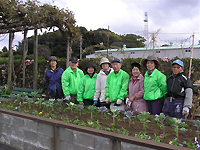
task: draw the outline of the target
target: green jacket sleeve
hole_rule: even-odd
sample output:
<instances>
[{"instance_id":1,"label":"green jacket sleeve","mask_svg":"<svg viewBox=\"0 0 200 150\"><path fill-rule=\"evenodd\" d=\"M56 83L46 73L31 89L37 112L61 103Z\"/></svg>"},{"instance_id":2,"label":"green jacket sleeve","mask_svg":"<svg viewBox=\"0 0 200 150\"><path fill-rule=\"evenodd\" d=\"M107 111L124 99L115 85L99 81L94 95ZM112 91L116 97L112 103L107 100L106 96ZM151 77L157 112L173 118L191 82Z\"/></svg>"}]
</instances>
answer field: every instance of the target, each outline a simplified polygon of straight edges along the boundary
<instances>
[{"instance_id":1,"label":"green jacket sleeve","mask_svg":"<svg viewBox=\"0 0 200 150\"><path fill-rule=\"evenodd\" d=\"M158 80L158 82L159 80L158 85L160 88L164 97L165 97L165 96L167 92L167 87L166 76L164 74L160 73Z\"/></svg>"},{"instance_id":2,"label":"green jacket sleeve","mask_svg":"<svg viewBox=\"0 0 200 150\"><path fill-rule=\"evenodd\" d=\"M117 97L117 99L119 99L124 100L124 99L127 94L128 85L129 79L129 75L126 73L125 72L123 76L122 79L123 77L122 81L122 85L119 93Z\"/></svg>"},{"instance_id":3,"label":"green jacket sleeve","mask_svg":"<svg viewBox=\"0 0 200 150\"><path fill-rule=\"evenodd\" d=\"M85 87L85 78L84 76L83 80L80 81L77 94L77 100L78 102L82 102L83 100L83 96L85 89L84 91Z\"/></svg>"},{"instance_id":4,"label":"green jacket sleeve","mask_svg":"<svg viewBox=\"0 0 200 150\"><path fill-rule=\"evenodd\" d=\"M65 70L62 75L61 78L63 92L65 97L70 95L69 88L69 76L67 70Z\"/></svg>"},{"instance_id":5,"label":"green jacket sleeve","mask_svg":"<svg viewBox=\"0 0 200 150\"><path fill-rule=\"evenodd\" d=\"M110 74L109 74L106 80L105 91L105 96L104 94L105 100L108 96L109 98L109 86L110 78Z\"/></svg>"}]
</instances>

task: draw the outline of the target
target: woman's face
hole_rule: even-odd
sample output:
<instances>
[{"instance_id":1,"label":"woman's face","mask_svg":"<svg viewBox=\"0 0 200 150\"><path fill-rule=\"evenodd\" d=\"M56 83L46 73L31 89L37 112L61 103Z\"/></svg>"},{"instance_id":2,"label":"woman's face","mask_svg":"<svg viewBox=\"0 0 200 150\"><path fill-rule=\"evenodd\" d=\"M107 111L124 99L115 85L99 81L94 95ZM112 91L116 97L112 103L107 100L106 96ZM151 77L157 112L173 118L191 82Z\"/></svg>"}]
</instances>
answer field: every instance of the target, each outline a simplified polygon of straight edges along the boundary
<instances>
[{"instance_id":1,"label":"woman's face","mask_svg":"<svg viewBox=\"0 0 200 150\"><path fill-rule=\"evenodd\" d=\"M94 72L94 68L93 67L89 67L87 70L88 74L93 74Z\"/></svg>"},{"instance_id":2,"label":"woman's face","mask_svg":"<svg viewBox=\"0 0 200 150\"><path fill-rule=\"evenodd\" d=\"M140 74L141 73L138 67L133 67L132 70L132 74L134 77L138 77Z\"/></svg>"},{"instance_id":3,"label":"woman's face","mask_svg":"<svg viewBox=\"0 0 200 150\"><path fill-rule=\"evenodd\" d=\"M146 66L149 71L151 71L155 69L155 65L154 61L150 60L148 60Z\"/></svg>"},{"instance_id":4,"label":"woman's face","mask_svg":"<svg viewBox=\"0 0 200 150\"><path fill-rule=\"evenodd\" d=\"M50 66L52 67L56 67L57 63L57 61L50 61Z\"/></svg>"}]
</instances>

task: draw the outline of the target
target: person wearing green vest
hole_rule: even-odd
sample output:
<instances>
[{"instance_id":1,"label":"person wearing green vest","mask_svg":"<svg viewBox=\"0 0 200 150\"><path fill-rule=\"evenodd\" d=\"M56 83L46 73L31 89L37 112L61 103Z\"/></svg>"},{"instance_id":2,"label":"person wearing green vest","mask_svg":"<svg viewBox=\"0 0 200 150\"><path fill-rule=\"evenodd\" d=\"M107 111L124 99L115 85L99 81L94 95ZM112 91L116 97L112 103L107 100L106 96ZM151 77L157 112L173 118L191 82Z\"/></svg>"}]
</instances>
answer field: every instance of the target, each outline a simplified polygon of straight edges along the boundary
<instances>
[{"instance_id":1,"label":"person wearing green vest","mask_svg":"<svg viewBox=\"0 0 200 150\"><path fill-rule=\"evenodd\" d=\"M97 73L95 73L96 69L93 63L93 61L92 63L91 61L87 63L86 68L86 74L82 80L81 81L79 85L77 97L77 102L78 100L79 104L84 104L86 106L93 105L93 97L94 97L96 81L97 77Z\"/></svg>"},{"instance_id":2,"label":"person wearing green vest","mask_svg":"<svg viewBox=\"0 0 200 150\"><path fill-rule=\"evenodd\" d=\"M61 79L63 92L65 97L63 101L70 102L70 101L76 104L78 104L77 99L77 92L80 81L83 79L84 75L83 71L78 68L78 59L76 57L72 57L70 60L69 65L70 65L63 73Z\"/></svg>"},{"instance_id":3,"label":"person wearing green vest","mask_svg":"<svg viewBox=\"0 0 200 150\"><path fill-rule=\"evenodd\" d=\"M110 109L115 108L116 108L123 111L125 106L124 103L124 98L126 97L127 93L129 78L129 77L128 73L127 73L121 69L121 62L120 60L116 58L111 63L112 67L114 71L109 74L106 80L106 84L105 89L106 93L105 94L105 98L107 103L111 103L110 105Z\"/></svg>"},{"instance_id":4,"label":"person wearing green vest","mask_svg":"<svg viewBox=\"0 0 200 150\"><path fill-rule=\"evenodd\" d=\"M146 60L145 58L143 61L143 66L148 69L147 70L144 76L144 94L143 98L147 101L149 113L154 115L158 114L159 115L162 111L164 100L165 96L167 92L167 89L166 76L158 70L159 64L158 60L153 56L149 55Z\"/></svg>"}]
</instances>

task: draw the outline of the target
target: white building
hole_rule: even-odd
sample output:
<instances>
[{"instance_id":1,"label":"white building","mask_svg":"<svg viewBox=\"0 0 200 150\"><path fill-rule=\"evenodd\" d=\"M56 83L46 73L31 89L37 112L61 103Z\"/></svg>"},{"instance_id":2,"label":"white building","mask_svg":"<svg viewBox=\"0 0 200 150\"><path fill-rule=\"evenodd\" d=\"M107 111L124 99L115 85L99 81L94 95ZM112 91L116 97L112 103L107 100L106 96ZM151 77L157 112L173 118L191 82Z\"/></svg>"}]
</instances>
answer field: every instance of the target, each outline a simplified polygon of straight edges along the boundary
<instances>
[{"instance_id":1,"label":"white building","mask_svg":"<svg viewBox=\"0 0 200 150\"><path fill-rule=\"evenodd\" d=\"M170 46L166 47L155 47L154 49L152 48L147 47L137 48L128 48L124 47L121 49L109 49L108 51L108 55L111 56L121 59L124 58L145 58L150 55L154 55L156 57L162 58L166 57L171 59L172 58L176 57L176 56L180 58L186 58L191 57L192 47L192 46ZM87 55L86 58L96 58L102 55L107 55L107 50L97 50L99 51L95 51L95 54ZM200 58L200 45L195 45L193 48L193 58Z\"/></svg>"}]
</instances>

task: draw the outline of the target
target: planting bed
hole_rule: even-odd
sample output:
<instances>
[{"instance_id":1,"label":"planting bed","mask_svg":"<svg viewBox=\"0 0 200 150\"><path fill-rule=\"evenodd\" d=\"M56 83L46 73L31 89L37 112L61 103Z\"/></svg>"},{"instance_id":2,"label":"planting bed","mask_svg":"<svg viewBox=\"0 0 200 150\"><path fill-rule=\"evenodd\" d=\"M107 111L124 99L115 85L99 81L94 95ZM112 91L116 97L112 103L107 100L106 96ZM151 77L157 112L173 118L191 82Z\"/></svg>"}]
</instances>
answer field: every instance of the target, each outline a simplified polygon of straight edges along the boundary
<instances>
[{"instance_id":1,"label":"planting bed","mask_svg":"<svg viewBox=\"0 0 200 150\"><path fill-rule=\"evenodd\" d=\"M164 120L165 128L165 133L164 133L160 122L155 120L155 116L149 115L146 123L146 127L139 119L138 114L131 114L131 122L128 118L124 119L129 115L125 115L126 112L120 112L118 115L118 111L114 110L105 110L103 109L98 111L98 108L92 106L90 107L84 107L84 109L82 105L65 104L61 102L56 102L52 100L48 101L42 101L43 99L38 100L34 101L30 98L26 100L17 100L7 101L1 102L0 107L6 109L33 115L62 121L82 126L85 126L97 129L126 135L140 138L144 139L153 140L159 142L191 148L197 147L191 143L194 143L194 138L198 136L197 133L197 128L194 124L192 120L181 120L186 124L179 125L178 129L185 128L185 131L178 130L178 137L175 131L175 126L171 125L172 118L168 118Z\"/></svg>"}]
</instances>

